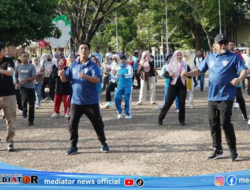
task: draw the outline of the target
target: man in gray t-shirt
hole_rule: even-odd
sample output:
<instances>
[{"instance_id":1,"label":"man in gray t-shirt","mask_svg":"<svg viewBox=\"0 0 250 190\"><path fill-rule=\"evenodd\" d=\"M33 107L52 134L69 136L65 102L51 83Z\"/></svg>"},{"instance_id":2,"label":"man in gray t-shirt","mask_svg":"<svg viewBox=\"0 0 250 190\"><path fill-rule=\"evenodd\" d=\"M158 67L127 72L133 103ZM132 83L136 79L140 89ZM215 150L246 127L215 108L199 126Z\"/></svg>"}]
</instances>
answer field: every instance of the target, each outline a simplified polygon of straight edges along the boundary
<instances>
[{"instance_id":1,"label":"man in gray t-shirt","mask_svg":"<svg viewBox=\"0 0 250 190\"><path fill-rule=\"evenodd\" d=\"M36 69L34 65L30 63L26 64L19 64L16 68L16 72L18 75L18 79L19 81L27 79L33 76L36 76ZM28 81L24 83L20 83L20 87L31 88L35 89L35 85L34 81Z\"/></svg>"},{"instance_id":2,"label":"man in gray t-shirt","mask_svg":"<svg viewBox=\"0 0 250 190\"><path fill-rule=\"evenodd\" d=\"M26 118L27 118L27 103L29 103L29 119L28 117L29 126L32 126L34 121L34 115L35 95L35 85L34 81L36 77L36 70L35 66L28 62L29 58L29 54L25 52L23 52L21 56L22 58L22 63L17 66L15 72L16 88L20 88L21 97L22 99L23 113L23 117Z\"/></svg>"}]
</instances>

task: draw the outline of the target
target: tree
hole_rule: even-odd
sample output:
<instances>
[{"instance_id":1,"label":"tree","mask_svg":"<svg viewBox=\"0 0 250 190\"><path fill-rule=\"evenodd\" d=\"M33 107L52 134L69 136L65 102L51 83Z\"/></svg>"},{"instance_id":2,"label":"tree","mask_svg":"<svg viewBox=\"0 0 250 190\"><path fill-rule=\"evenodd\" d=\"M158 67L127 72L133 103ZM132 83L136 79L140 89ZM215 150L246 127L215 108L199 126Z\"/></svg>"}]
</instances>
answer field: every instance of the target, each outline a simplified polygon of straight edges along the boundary
<instances>
[{"instance_id":1,"label":"tree","mask_svg":"<svg viewBox=\"0 0 250 190\"><path fill-rule=\"evenodd\" d=\"M111 13L118 10L121 7L126 4L130 0L60 0L58 11L59 12L68 16L72 24L72 41L74 45L75 48L79 46L77 45L82 41L90 42L105 18L106 17Z\"/></svg>"},{"instance_id":2,"label":"tree","mask_svg":"<svg viewBox=\"0 0 250 190\"><path fill-rule=\"evenodd\" d=\"M54 28L52 21L55 15L55 8L58 4L58 0L42 0L44 1L39 0L33 1L35 0L6 0L0 4L0 41L4 42L8 45L18 46L21 45L28 45L30 41L37 41L42 39L45 37L50 37Z\"/></svg>"}]
</instances>

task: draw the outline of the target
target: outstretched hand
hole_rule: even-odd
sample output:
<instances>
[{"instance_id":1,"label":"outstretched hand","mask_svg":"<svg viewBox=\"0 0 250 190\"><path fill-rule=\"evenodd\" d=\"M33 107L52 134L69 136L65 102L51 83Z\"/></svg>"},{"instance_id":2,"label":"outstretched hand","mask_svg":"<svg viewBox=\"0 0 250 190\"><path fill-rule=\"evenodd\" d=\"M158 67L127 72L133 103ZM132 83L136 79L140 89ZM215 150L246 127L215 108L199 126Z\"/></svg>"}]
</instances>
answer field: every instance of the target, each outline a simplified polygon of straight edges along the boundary
<instances>
[{"instance_id":1,"label":"outstretched hand","mask_svg":"<svg viewBox=\"0 0 250 190\"><path fill-rule=\"evenodd\" d=\"M186 71L182 71L181 76L182 77L187 77L187 72Z\"/></svg>"}]
</instances>

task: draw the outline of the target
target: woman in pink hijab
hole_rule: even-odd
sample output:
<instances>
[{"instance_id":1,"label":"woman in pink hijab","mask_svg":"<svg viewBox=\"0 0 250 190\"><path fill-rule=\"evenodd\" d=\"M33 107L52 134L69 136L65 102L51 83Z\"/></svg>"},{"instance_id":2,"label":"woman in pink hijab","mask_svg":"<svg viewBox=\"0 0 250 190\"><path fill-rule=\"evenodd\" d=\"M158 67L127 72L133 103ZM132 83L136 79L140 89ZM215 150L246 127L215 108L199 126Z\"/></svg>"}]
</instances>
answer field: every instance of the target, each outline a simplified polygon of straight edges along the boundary
<instances>
[{"instance_id":1,"label":"woman in pink hijab","mask_svg":"<svg viewBox=\"0 0 250 190\"><path fill-rule=\"evenodd\" d=\"M140 74L141 82L141 87L140 89L139 102L136 104L141 105L143 101L144 102L146 101L147 93L147 85L149 85L150 96L150 100L151 104L155 104L155 89L156 75L158 75L158 74L154 66L154 64L153 60L147 50L142 53L142 55L139 63L138 74Z\"/></svg>"},{"instance_id":2,"label":"woman in pink hijab","mask_svg":"<svg viewBox=\"0 0 250 190\"><path fill-rule=\"evenodd\" d=\"M187 91L186 84L186 79L185 77L181 77L181 73L184 71L190 71L190 67L182 60L183 56L181 51L177 50L178 51L175 51L172 57L168 66L167 65L167 70L171 77L168 92L167 99L160 113L158 120L158 124L161 125L163 124L163 120L165 117L168 111L172 105L177 95L179 102L179 122L181 125L185 125L185 103ZM192 77L187 77L190 78Z\"/></svg>"}]
</instances>

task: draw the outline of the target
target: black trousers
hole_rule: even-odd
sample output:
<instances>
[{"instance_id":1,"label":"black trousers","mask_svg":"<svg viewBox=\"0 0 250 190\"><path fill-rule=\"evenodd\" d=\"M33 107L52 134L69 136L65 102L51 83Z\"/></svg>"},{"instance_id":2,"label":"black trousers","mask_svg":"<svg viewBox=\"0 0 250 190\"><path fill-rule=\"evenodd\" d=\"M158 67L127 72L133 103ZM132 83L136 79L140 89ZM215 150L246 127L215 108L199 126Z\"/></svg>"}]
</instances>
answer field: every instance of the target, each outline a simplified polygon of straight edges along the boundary
<instances>
[{"instance_id":1,"label":"black trousers","mask_svg":"<svg viewBox=\"0 0 250 190\"><path fill-rule=\"evenodd\" d=\"M140 88L140 74L137 73L137 70L134 70L133 82L134 82L134 78L136 78L137 82L137 88Z\"/></svg>"},{"instance_id":2,"label":"black trousers","mask_svg":"<svg viewBox=\"0 0 250 190\"><path fill-rule=\"evenodd\" d=\"M198 83L196 79L196 77L193 77L194 86L195 88L198 84Z\"/></svg>"},{"instance_id":3,"label":"black trousers","mask_svg":"<svg viewBox=\"0 0 250 190\"><path fill-rule=\"evenodd\" d=\"M236 102L239 103L240 107L240 109L245 119L246 117L247 119L247 115L245 102L244 97L243 98L241 87L237 87L236 90Z\"/></svg>"},{"instance_id":4,"label":"black trousers","mask_svg":"<svg viewBox=\"0 0 250 190\"><path fill-rule=\"evenodd\" d=\"M230 120L231 114L232 116L232 111L233 101L209 101L208 104L208 112L209 122L211 130L211 134L213 143L213 147L218 149L222 149L221 130L220 123L222 126L223 130L224 130L227 143L230 149L235 149L236 147L236 138L233 125Z\"/></svg>"},{"instance_id":5,"label":"black trousers","mask_svg":"<svg viewBox=\"0 0 250 190\"><path fill-rule=\"evenodd\" d=\"M98 137L98 138L102 145L103 144L106 142L106 139L104 131L104 126L101 115L100 114L99 104L85 105L81 105L71 104L70 113L69 129L71 145L72 147L76 147L78 140L79 136L78 135L78 127L81 116L84 114L88 117L92 124Z\"/></svg>"},{"instance_id":6,"label":"black trousers","mask_svg":"<svg viewBox=\"0 0 250 190\"><path fill-rule=\"evenodd\" d=\"M35 89L31 88L29 88L21 87L20 90L22 102L23 112L26 113L27 113L27 102L29 105L29 111L28 120L29 122L33 122L34 120L35 108L34 110L35 101L36 97L35 99Z\"/></svg>"},{"instance_id":7,"label":"black trousers","mask_svg":"<svg viewBox=\"0 0 250 190\"><path fill-rule=\"evenodd\" d=\"M110 81L110 77L108 76L104 76L103 79L103 88L102 89L103 91L106 90L107 86L108 86Z\"/></svg>"},{"instance_id":8,"label":"black trousers","mask_svg":"<svg viewBox=\"0 0 250 190\"><path fill-rule=\"evenodd\" d=\"M112 82L110 82L107 88L106 93L106 102L108 102L112 101L111 98L111 92L114 91L117 86L117 84Z\"/></svg>"},{"instance_id":9,"label":"black trousers","mask_svg":"<svg viewBox=\"0 0 250 190\"><path fill-rule=\"evenodd\" d=\"M250 77L247 78L248 82L247 91L248 95L250 95Z\"/></svg>"},{"instance_id":10,"label":"black trousers","mask_svg":"<svg viewBox=\"0 0 250 190\"><path fill-rule=\"evenodd\" d=\"M242 88L244 91L246 87L245 83L245 80L243 80L242 83Z\"/></svg>"},{"instance_id":11,"label":"black trousers","mask_svg":"<svg viewBox=\"0 0 250 190\"><path fill-rule=\"evenodd\" d=\"M167 99L161 111L158 119L161 120L163 120L165 117L168 111L172 105L177 95L179 102L179 122L181 123L185 122L185 103L187 91L186 86L182 84L180 80L177 80L176 84L174 85L170 84L169 87L167 97Z\"/></svg>"},{"instance_id":12,"label":"black trousers","mask_svg":"<svg viewBox=\"0 0 250 190\"><path fill-rule=\"evenodd\" d=\"M20 90L21 89L15 89L16 98L18 106L19 111L20 110L23 110L21 97Z\"/></svg>"},{"instance_id":13,"label":"black trousers","mask_svg":"<svg viewBox=\"0 0 250 190\"><path fill-rule=\"evenodd\" d=\"M55 81L51 79L53 78L50 77L45 77L44 76L42 85L41 90L41 95L44 100L46 97L45 91L45 87L48 85L50 92L49 91L50 95L50 97L54 102L55 88Z\"/></svg>"}]
</instances>

